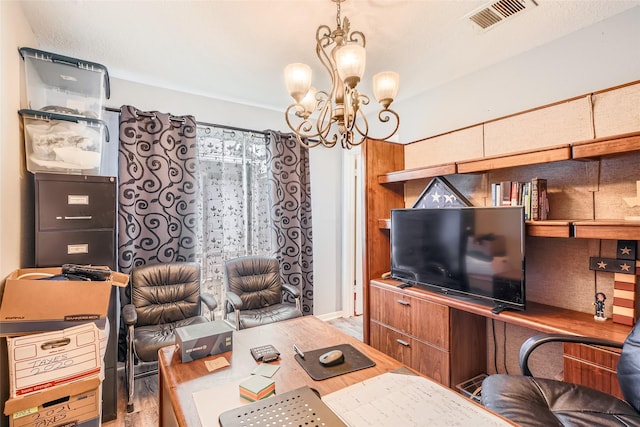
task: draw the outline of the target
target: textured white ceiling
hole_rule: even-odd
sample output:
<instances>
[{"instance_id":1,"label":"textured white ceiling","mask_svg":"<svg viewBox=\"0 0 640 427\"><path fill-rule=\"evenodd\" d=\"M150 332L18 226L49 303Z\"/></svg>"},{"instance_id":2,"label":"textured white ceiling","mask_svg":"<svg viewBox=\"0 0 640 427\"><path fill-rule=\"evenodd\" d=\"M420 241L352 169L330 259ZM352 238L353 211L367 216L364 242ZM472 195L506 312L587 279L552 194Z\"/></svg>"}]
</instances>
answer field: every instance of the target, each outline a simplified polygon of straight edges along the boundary
<instances>
[{"instance_id":1,"label":"textured white ceiling","mask_svg":"<svg viewBox=\"0 0 640 427\"><path fill-rule=\"evenodd\" d=\"M314 68L314 86L327 87L324 72L314 53L316 28L322 23L335 28L336 5L331 0L267 0L163 1L71 0L41 1L21 0L24 11L40 44L33 47L104 64L112 76L196 94L279 110L283 110L290 102L283 82L283 67L290 62L305 62ZM639 0L536 0L538 6L485 32L479 31L463 16L488 2L481 0L349 0L342 4L342 16L350 18L352 30L362 31L367 39L367 64L363 90L371 95L370 76L380 71L393 70L401 73L400 99L407 98L544 44L631 8L640 5Z\"/></svg>"}]
</instances>

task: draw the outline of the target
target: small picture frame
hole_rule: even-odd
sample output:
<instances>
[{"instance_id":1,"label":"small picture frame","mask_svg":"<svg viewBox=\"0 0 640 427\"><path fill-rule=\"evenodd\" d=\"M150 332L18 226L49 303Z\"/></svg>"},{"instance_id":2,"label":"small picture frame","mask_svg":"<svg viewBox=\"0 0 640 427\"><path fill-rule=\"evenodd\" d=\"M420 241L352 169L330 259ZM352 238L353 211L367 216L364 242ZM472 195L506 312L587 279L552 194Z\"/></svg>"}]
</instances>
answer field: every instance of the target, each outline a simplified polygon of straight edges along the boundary
<instances>
[{"instance_id":1,"label":"small picture frame","mask_svg":"<svg viewBox=\"0 0 640 427\"><path fill-rule=\"evenodd\" d=\"M433 178L423 191L411 208L437 208L460 207L469 207L473 205L459 192L458 192L446 178L439 176Z\"/></svg>"}]
</instances>

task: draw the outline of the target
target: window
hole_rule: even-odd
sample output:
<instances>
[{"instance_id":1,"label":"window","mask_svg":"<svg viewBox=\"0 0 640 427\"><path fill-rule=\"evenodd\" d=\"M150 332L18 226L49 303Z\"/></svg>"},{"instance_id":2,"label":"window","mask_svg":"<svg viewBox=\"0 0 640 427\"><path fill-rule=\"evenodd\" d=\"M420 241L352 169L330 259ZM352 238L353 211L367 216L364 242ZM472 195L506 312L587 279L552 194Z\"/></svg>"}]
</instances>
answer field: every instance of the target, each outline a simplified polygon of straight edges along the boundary
<instances>
[{"instance_id":1,"label":"window","mask_svg":"<svg viewBox=\"0 0 640 427\"><path fill-rule=\"evenodd\" d=\"M267 160L266 137L264 133L227 129L210 125L199 125L197 132L200 172L200 190L201 194L198 223L201 227L201 245L199 257L202 267L202 291L213 293L220 303L226 299L223 278L223 265L226 260L245 255L273 255L272 234L269 199L269 177Z\"/></svg>"}]
</instances>

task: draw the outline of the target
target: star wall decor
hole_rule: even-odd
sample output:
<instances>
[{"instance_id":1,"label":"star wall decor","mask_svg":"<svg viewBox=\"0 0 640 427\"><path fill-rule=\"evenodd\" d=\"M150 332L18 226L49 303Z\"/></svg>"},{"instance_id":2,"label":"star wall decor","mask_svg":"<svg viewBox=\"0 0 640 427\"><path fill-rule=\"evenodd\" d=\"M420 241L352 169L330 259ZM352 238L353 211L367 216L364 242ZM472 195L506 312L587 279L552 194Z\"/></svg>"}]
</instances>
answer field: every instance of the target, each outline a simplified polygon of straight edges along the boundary
<instances>
[{"instance_id":1,"label":"star wall decor","mask_svg":"<svg viewBox=\"0 0 640 427\"><path fill-rule=\"evenodd\" d=\"M460 193L443 177L434 177L429 183L418 198L412 207L413 208L436 208L459 207L468 207L473 205Z\"/></svg>"},{"instance_id":2,"label":"star wall decor","mask_svg":"<svg viewBox=\"0 0 640 427\"><path fill-rule=\"evenodd\" d=\"M634 274L636 266L636 261L628 260L606 258L596 257L590 257L590 270L602 271L609 272L617 273Z\"/></svg>"},{"instance_id":3,"label":"star wall decor","mask_svg":"<svg viewBox=\"0 0 640 427\"><path fill-rule=\"evenodd\" d=\"M620 259L631 260L636 260L637 254L637 241L633 240L619 240L617 243L617 253L616 258Z\"/></svg>"}]
</instances>

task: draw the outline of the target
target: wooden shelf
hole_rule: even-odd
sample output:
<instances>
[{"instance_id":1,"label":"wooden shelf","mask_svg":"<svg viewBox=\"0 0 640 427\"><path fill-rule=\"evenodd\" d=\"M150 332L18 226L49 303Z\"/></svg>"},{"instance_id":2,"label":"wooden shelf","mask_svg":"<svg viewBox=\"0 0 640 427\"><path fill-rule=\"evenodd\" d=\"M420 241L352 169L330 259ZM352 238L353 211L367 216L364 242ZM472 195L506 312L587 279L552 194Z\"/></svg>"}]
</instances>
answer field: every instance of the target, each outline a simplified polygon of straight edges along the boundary
<instances>
[{"instance_id":1,"label":"wooden shelf","mask_svg":"<svg viewBox=\"0 0 640 427\"><path fill-rule=\"evenodd\" d=\"M526 232L526 236L569 238L568 237L619 240L640 240L640 221L610 220L597 220L593 221L589 220L547 220L543 221L529 221L525 222ZM390 230L390 219L378 219L378 226L380 230Z\"/></svg>"},{"instance_id":2,"label":"wooden shelf","mask_svg":"<svg viewBox=\"0 0 640 427\"><path fill-rule=\"evenodd\" d=\"M380 184L391 183L403 183L407 181L433 177L437 176L454 174L457 173L456 164L452 163L450 164L436 165L423 168L411 169L402 171L392 172L378 176L378 181Z\"/></svg>"},{"instance_id":3,"label":"wooden shelf","mask_svg":"<svg viewBox=\"0 0 640 427\"><path fill-rule=\"evenodd\" d=\"M391 183L402 183L413 180L429 178L443 175L486 172L491 170L561 161L595 158L627 152L640 151L640 132L634 132L556 146L514 153L486 157L453 163L386 173L378 176L378 183L382 184Z\"/></svg>"},{"instance_id":4,"label":"wooden shelf","mask_svg":"<svg viewBox=\"0 0 640 427\"><path fill-rule=\"evenodd\" d=\"M378 221L378 225L380 229L384 229L388 230L390 229L391 221L390 219L379 219Z\"/></svg>"},{"instance_id":5,"label":"wooden shelf","mask_svg":"<svg viewBox=\"0 0 640 427\"><path fill-rule=\"evenodd\" d=\"M573 221L574 237L579 238L610 239L617 240L640 240L640 221L610 220L594 220L590 221Z\"/></svg>"},{"instance_id":6,"label":"wooden shelf","mask_svg":"<svg viewBox=\"0 0 640 427\"><path fill-rule=\"evenodd\" d=\"M520 166L553 162L571 159L571 147L568 143L564 145L521 152L503 155L499 155L466 161L457 162L458 173L472 173L483 172L491 170Z\"/></svg>"},{"instance_id":7,"label":"wooden shelf","mask_svg":"<svg viewBox=\"0 0 640 427\"><path fill-rule=\"evenodd\" d=\"M584 336L593 336L608 339L620 343L624 342L632 327L615 323L610 319L603 322L594 320L593 314L579 312L533 302L526 302L526 311L516 311L506 310L497 315L491 312L492 307L476 302L471 298L459 298L429 291L417 286L401 290L408 294L425 298L432 302L439 303L463 311L546 333L553 333L570 334ZM391 279L377 279L373 281L378 285L399 291L396 286L401 282Z\"/></svg>"},{"instance_id":8,"label":"wooden shelf","mask_svg":"<svg viewBox=\"0 0 640 427\"><path fill-rule=\"evenodd\" d=\"M526 231L526 235L538 237L557 237L566 238L571 237L571 221L565 220L546 220L544 221L529 221L525 222Z\"/></svg>"},{"instance_id":9,"label":"wooden shelf","mask_svg":"<svg viewBox=\"0 0 640 427\"><path fill-rule=\"evenodd\" d=\"M592 158L596 158L608 155L634 151L640 151L640 132L625 134L612 137L599 138L594 140L585 141L572 144L572 159Z\"/></svg>"},{"instance_id":10,"label":"wooden shelf","mask_svg":"<svg viewBox=\"0 0 640 427\"><path fill-rule=\"evenodd\" d=\"M571 228L572 222L567 220L548 220L546 221L528 221L525 223L526 229L526 233L528 236L549 237L571 237ZM378 219L378 226L380 230L389 230L391 223L390 219Z\"/></svg>"}]
</instances>

